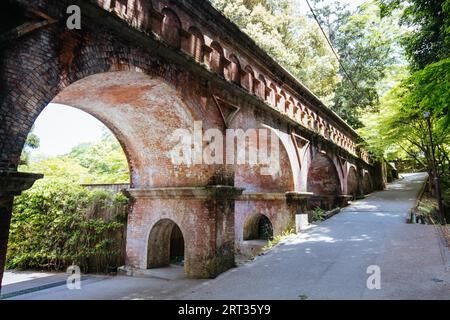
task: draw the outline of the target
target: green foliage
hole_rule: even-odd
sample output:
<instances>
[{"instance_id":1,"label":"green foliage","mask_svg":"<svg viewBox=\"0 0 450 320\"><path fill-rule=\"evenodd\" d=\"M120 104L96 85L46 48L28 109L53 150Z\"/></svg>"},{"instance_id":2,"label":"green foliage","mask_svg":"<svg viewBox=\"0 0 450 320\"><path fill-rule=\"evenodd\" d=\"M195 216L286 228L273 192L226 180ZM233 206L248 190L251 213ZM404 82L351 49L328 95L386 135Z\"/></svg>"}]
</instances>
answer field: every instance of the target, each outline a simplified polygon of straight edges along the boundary
<instances>
[{"instance_id":1,"label":"green foliage","mask_svg":"<svg viewBox=\"0 0 450 320\"><path fill-rule=\"evenodd\" d=\"M355 12L351 12L338 1L330 4L321 0L315 0L314 4L316 15L328 34L331 41L338 54L343 65L339 70L342 80L337 85L332 105L332 109L337 113L354 128L359 128L363 125L359 119L364 112L374 111L378 108L379 96L384 88L379 85L384 80L395 63L401 62L397 41L401 34L400 30L396 23L396 17L381 18L380 9L376 2L369 1L360 6Z\"/></svg>"},{"instance_id":2,"label":"green foliage","mask_svg":"<svg viewBox=\"0 0 450 320\"><path fill-rule=\"evenodd\" d=\"M214 0L213 4L235 23L273 57L317 95L324 103L328 105L353 127L358 128L362 126L360 116L367 111L377 111L379 98L390 85L384 80L394 71L394 63L401 63L401 48L397 42L404 33L397 23L398 15L381 16L381 10L376 1L370 1L360 6L355 13L350 11L339 0L332 3L321 0L312 1L317 17L327 33L345 68L340 67L319 27L310 15L308 20L302 13L296 13L289 1L249 0ZM351 81L346 75L344 68L351 77Z\"/></svg>"},{"instance_id":3,"label":"green foliage","mask_svg":"<svg viewBox=\"0 0 450 320\"><path fill-rule=\"evenodd\" d=\"M380 113L368 115L363 119L367 127L359 131L366 140L372 151L380 156L384 156L391 160L399 158L412 158L431 172L431 152L426 121L423 115L425 111L431 112L432 133L436 148L436 154L441 173L448 172L449 160L449 118L448 101L450 101L450 59L446 59L430 65L425 68L412 74L390 91L383 98Z\"/></svg>"},{"instance_id":4,"label":"green foliage","mask_svg":"<svg viewBox=\"0 0 450 320\"><path fill-rule=\"evenodd\" d=\"M409 31L404 37L402 43L405 49L405 54L409 58L411 71L416 72L422 70L427 66L450 58L450 0L429 0L425 1L421 0L378 0L381 11L384 16L391 16L394 12L399 11L401 15L400 23L409 27Z\"/></svg>"},{"instance_id":5,"label":"green foliage","mask_svg":"<svg viewBox=\"0 0 450 320\"><path fill-rule=\"evenodd\" d=\"M295 227L291 224L280 234L275 236L268 240L267 244L262 248L262 252L263 252L272 248L282 241L283 240L292 235L295 234Z\"/></svg>"},{"instance_id":6,"label":"green foliage","mask_svg":"<svg viewBox=\"0 0 450 320\"><path fill-rule=\"evenodd\" d=\"M403 73L396 86L382 98L379 113L365 115L363 121L366 126L360 132L366 140L370 149L379 156L384 156L391 160L400 159L412 160L432 174L432 153L427 124L424 118L424 112L430 112L431 132L435 147L437 170L442 182L444 198L446 198L450 187L450 136L449 132L450 112L449 108L450 94L450 0L445 0L379 0L382 16L391 16L397 12L401 14L401 23L409 27L409 31L402 42L406 55L409 59L411 74Z\"/></svg>"},{"instance_id":7,"label":"green foliage","mask_svg":"<svg viewBox=\"0 0 450 320\"><path fill-rule=\"evenodd\" d=\"M402 17L401 22L410 28L411 31L402 41L406 54L409 59L412 70L416 71L424 68L428 65L450 57L450 0L379 0L381 9L384 15L391 15L394 11L398 9L402 11Z\"/></svg>"},{"instance_id":8,"label":"green foliage","mask_svg":"<svg viewBox=\"0 0 450 320\"><path fill-rule=\"evenodd\" d=\"M416 72L409 78L405 81L404 85L407 91L403 98L403 102L405 109L409 109L413 116L422 116L425 111L432 112L437 122L435 128L445 134L449 133L448 132L450 118L450 58L428 65L422 70Z\"/></svg>"},{"instance_id":9,"label":"green foliage","mask_svg":"<svg viewBox=\"0 0 450 320\"><path fill-rule=\"evenodd\" d=\"M315 221L321 221L325 220L325 212L322 208L318 207L317 207L313 210L312 215L312 220Z\"/></svg>"},{"instance_id":10,"label":"green foliage","mask_svg":"<svg viewBox=\"0 0 450 320\"><path fill-rule=\"evenodd\" d=\"M96 190L92 191L70 182L63 178L52 178L36 182L34 187L16 198L11 224L7 262L7 268L33 268L55 270L61 270L72 264L79 265L85 271L107 272L111 268L117 267L120 262L123 243L124 218L127 214L127 202L122 194L114 195L103 190ZM113 208L114 215L107 220L98 217L99 211Z\"/></svg>"},{"instance_id":11,"label":"green foliage","mask_svg":"<svg viewBox=\"0 0 450 320\"><path fill-rule=\"evenodd\" d=\"M261 0L212 0L213 4L235 23L261 47L317 95L327 104L331 101L336 84L340 81L337 71L337 62L320 31L317 25L300 14L296 14L288 0L277 1Z\"/></svg>"},{"instance_id":12,"label":"green foliage","mask_svg":"<svg viewBox=\"0 0 450 320\"><path fill-rule=\"evenodd\" d=\"M430 224L437 225L442 224L442 219L438 212L438 205L436 199L428 197L423 197L420 202L417 209L417 213L415 214L419 214L423 219L426 224Z\"/></svg>"},{"instance_id":13,"label":"green foliage","mask_svg":"<svg viewBox=\"0 0 450 320\"><path fill-rule=\"evenodd\" d=\"M37 172L42 173L47 177L61 177L74 182L87 184L92 183L129 183L129 172L127 160L119 143L111 133L105 133L103 137L100 141L92 143L85 143L75 147L69 154L30 162L26 165L21 166L18 170L28 172Z\"/></svg>"},{"instance_id":14,"label":"green foliage","mask_svg":"<svg viewBox=\"0 0 450 320\"><path fill-rule=\"evenodd\" d=\"M28 164L30 161L30 149L34 149L38 148L40 144L40 140L38 136L33 132L34 128L35 127L33 127L27 137L24 148L21 155L21 164Z\"/></svg>"}]
</instances>

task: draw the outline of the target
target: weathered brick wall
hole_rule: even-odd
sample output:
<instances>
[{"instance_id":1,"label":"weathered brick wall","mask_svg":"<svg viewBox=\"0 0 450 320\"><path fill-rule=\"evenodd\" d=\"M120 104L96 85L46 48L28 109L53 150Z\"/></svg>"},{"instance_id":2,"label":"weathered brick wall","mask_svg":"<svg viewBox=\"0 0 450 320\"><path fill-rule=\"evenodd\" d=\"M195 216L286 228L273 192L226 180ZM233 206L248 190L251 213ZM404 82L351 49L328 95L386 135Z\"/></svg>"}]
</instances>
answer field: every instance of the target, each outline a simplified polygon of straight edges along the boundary
<instances>
[{"instance_id":1,"label":"weathered brick wall","mask_svg":"<svg viewBox=\"0 0 450 320\"><path fill-rule=\"evenodd\" d=\"M180 227L185 243L185 271L188 276L195 277L212 277L234 266L234 227L235 223L234 210L234 197L227 198L225 190L220 190L216 193L204 188L174 189L163 189L148 191L143 190L131 191L131 195L135 198L133 209L128 221L127 244L127 264L138 268L145 269L149 267L149 255L157 253L168 253L169 243L159 236L151 236L165 231L159 223L163 220L169 220L176 224ZM162 261L163 265L167 265L169 261Z\"/></svg>"},{"instance_id":2,"label":"weathered brick wall","mask_svg":"<svg viewBox=\"0 0 450 320\"><path fill-rule=\"evenodd\" d=\"M355 198L358 194L358 180L357 173L356 169L352 166L349 170L348 172L347 179L347 189L346 194L351 195Z\"/></svg>"},{"instance_id":3,"label":"weathered brick wall","mask_svg":"<svg viewBox=\"0 0 450 320\"><path fill-rule=\"evenodd\" d=\"M138 196L130 214L127 249L129 265L143 268L147 267L147 251L150 232L160 219L169 219L180 227L186 242L186 272L192 276L212 276L232 265L235 237L240 241L245 220L252 214L265 214L272 222L275 234L282 232L299 208L294 202L288 203L285 193L313 191L318 196L334 196L354 189L354 180L347 178L349 165L357 166L359 186L362 182L362 171L366 170L365 191L371 190L370 176L373 169L365 152L356 148L359 138L356 133L232 24L206 2L197 0L171 1L128 0L102 1L10 0L38 19L47 19L47 24L28 32L26 27L1 45L0 56L0 164L17 165L27 134L38 115L50 101L66 104L83 110L97 117L114 132L126 153L132 177L132 187L147 190L164 187L177 188L201 188L207 185L227 185L245 188L250 198L239 198L234 209L234 197L198 199L196 191L177 200L165 198L164 192L152 198ZM264 127L276 132L280 138L280 173L272 177L258 174L259 167L215 165L173 165L167 153L174 145L167 135L179 128L191 130L195 120L203 120L203 129L216 128L224 132L226 128L256 129ZM66 26L66 6L77 3L82 9L82 30L68 30ZM320 158L321 151L326 152L331 161Z\"/></svg>"},{"instance_id":4,"label":"weathered brick wall","mask_svg":"<svg viewBox=\"0 0 450 320\"><path fill-rule=\"evenodd\" d=\"M334 165L330 158L326 155L322 153L317 153L314 158L310 166L308 174L308 186L307 191L312 192L316 194L323 195L338 195L342 193L338 174Z\"/></svg>"}]
</instances>

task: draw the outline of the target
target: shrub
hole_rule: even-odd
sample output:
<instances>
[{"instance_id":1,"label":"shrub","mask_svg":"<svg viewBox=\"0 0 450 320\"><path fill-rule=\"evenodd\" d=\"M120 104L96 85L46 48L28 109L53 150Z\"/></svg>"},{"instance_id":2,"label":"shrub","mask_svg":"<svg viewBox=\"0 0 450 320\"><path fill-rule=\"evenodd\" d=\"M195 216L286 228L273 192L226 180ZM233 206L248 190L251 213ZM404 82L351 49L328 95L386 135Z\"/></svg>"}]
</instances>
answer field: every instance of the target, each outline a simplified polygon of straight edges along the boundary
<instances>
[{"instance_id":1,"label":"shrub","mask_svg":"<svg viewBox=\"0 0 450 320\"><path fill-rule=\"evenodd\" d=\"M18 268L23 269L32 268L54 270L61 270L72 264L80 266L83 271L101 271L106 272L116 267L120 260L123 244L124 217L127 213L127 204L126 197L122 195L115 195L102 190L92 191L61 178L52 178L36 182L34 187L16 198L11 224L7 262L7 268ZM98 212L110 208L114 215L106 219L100 218Z\"/></svg>"},{"instance_id":2,"label":"shrub","mask_svg":"<svg viewBox=\"0 0 450 320\"><path fill-rule=\"evenodd\" d=\"M312 215L312 220L315 221L323 221L325 218L325 211L319 207L317 207L313 210Z\"/></svg>"}]
</instances>

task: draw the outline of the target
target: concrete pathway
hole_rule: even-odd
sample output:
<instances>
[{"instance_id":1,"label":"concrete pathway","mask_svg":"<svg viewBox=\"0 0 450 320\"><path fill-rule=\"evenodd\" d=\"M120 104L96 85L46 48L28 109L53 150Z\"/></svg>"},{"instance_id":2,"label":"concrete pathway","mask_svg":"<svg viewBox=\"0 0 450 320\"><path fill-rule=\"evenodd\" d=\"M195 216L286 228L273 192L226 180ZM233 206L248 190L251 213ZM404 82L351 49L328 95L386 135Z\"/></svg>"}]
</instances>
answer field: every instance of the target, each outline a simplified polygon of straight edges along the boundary
<instances>
[{"instance_id":1,"label":"concrete pathway","mask_svg":"<svg viewBox=\"0 0 450 320\"><path fill-rule=\"evenodd\" d=\"M446 271L441 239L436 228L432 226L406 224L409 209L414 206L415 200L425 178L424 174L404 174L404 179L390 185L386 191L376 192L344 209L341 213L299 235L291 237L265 255L238 269L234 269L212 281L207 282L190 294L181 297L191 299L439 299L450 299L450 273ZM379 266L381 273L381 290L369 290L366 285L368 277L367 270L368 266Z\"/></svg>"},{"instance_id":2,"label":"concrete pathway","mask_svg":"<svg viewBox=\"0 0 450 320\"><path fill-rule=\"evenodd\" d=\"M425 178L425 174L407 174L403 180L389 185L388 190L374 193L344 209L341 213L298 235L291 236L270 251L252 261L225 273L213 280L203 280L114 277L94 281L83 280L81 290L69 290L64 286L52 288L14 297L14 299L296 299L450 299L450 273L445 269L449 262L445 260L446 250L436 227L431 226L406 224L409 209L413 206L418 192ZM369 266L378 266L381 272L381 289L369 290L366 285L369 275L367 271Z\"/></svg>"}]
</instances>

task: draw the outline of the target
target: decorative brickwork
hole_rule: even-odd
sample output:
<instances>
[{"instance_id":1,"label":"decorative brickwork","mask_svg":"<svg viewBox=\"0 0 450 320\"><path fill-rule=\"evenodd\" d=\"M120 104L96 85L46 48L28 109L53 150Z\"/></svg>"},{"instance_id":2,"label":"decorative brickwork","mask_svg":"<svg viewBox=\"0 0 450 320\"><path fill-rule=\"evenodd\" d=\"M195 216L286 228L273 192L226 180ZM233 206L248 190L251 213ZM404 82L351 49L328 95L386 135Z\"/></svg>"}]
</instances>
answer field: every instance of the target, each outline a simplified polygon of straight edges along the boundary
<instances>
[{"instance_id":1,"label":"decorative brickwork","mask_svg":"<svg viewBox=\"0 0 450 320\"><path fill-rule=\"evenodd\" d=\"M10 6L23 13L23 20L40 20L31 27L21 20L6 22L12 29L0 38L0 162L13 169L17 167L25 140L35 120L49 102L56 102L84 110L100 120L114 132L126 153L130 168L132 205L130 209L127 240L127 265L136 268L145 268L167 262L167 245L152 246L160 233L162 241L166 241L170 224L159 221L170 221L181 229L185 245L185 272L192 277L212 277L234 265L235 243L243 242L244 223L251 215L262 214L271 221L274 235L279 234L294 221L294 215L306 209L309 197L327 206L338 203L342 194L360 195L360 189L369 193L379 180L367 152L358 148L360 137L306 88L283 69L251 40L206 1L192 0L123 0L73 1L39 0L9 0L2 6ZM260 167L220 165L174 165L168 155L172 143L167 136L177 128L192 130L194 121L202 121L204 130L215 128L224 133L226 129L251 129L268 128L280 138L280 171L272 177L258 174ZM69 3L79 5L82 13L82 30L68 30L66 26L66 8Z\"/></svg>"}]
</instances>

